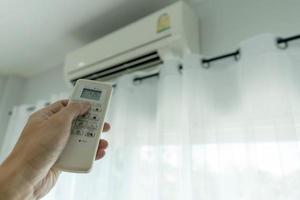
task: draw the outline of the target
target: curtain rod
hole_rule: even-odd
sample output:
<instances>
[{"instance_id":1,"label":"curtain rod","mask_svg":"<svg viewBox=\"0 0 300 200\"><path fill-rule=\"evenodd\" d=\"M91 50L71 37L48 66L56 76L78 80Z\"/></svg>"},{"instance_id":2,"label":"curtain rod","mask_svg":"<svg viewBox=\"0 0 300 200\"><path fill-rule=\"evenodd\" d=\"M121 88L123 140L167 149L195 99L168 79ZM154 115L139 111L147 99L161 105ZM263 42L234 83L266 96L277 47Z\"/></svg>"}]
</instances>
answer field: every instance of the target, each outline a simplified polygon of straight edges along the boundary
<instances>
[{"instance_id":1,"label":"curtain rod","mask_svg":"<svg viewBox=\"0 0 300 200\"><path fill-rule=\"evenodd\" d=\"M207 59L202 59L202 63L204 68L209 68L211 62L213 62L222 59L230 57L234 57L235 60L238 61L240 57L241 53L240 54L240 49L239 49L235 51L234 52L218 56ZM280 37L276 39L276 43L277 45L280 49L284 49L288 48L288 43L292 41L300 39L300 34L298 35L296 35L285 38Z\"/></svg>"},{"instance_id":2,"label":"curtain rod","mask_svg":"<svg viewBox=\"0 0 300 200\"><path fill-rule=\"evenodd\" d=\"M288 45L290 41L292 41L300 39L300 33L299 35L295 35L290 37L284 38L280 38L282 37L277 38L276 43L277 41L277 46L282 49L284 49L288 48Z\"/></svg>"},{"instance_id":3,"label":"curtain rod","mask_svg":"<svg viewBox=\"0 0 300 200\"><path fill-rule=\"evenodd\" d=\"M37 108L35 106L31 106L27 108L26 111L29 111L27 112L35 110ZM12 110L8 112L8 115L11 116L13 112Z\"/></svg>"},{"instance_id":4,"label":"curtain rod","mask_svg":"<svg viewBox=\"0 0 300 200\"><path fill-rule=\"evenodd\" d=\"M142 76L137 77L133 79L133 82L139 82L143 80L155 77L159 77L159 73L155 73L153 74ZM114 88L117 87L117 83L116 83L112 85Z\"/></svg>"},{"instance_id":5,"label":"curtain rod","mask_svg":"<svg viewBox=\"0 0 300 200\"><path fill-rule=\"evenodd\" d=\"M238 61L240 57L240 51L239 49L235 51L234 52L218 56L207 59L202 59L202 63L204 68L209 68L211 62L212 62L223 59L231 57L234 57L235 60Z\"/></svg>"},{"instance_id":6,"label":"curtain rod","mask_svg":"<svg viewBox=\"0 0 300 200\"><path fill-rule=\"evenodd\" d=\"M36 106L30 106L26 108L26 111L30 112L35 110L36 108ZM9 117L10 116L14 113L13 112L11 109L8 113ZM46 106L50 105L51 103L50 102L46 102L45 105Z\"/></svg>"},{"instance_id":7,"label":"curtain rod","mask_svg":"<svg viewBox=\"0 0 300 200\"><path fill-rule=\"evenodd\" d=\"M134 78L133 81L136 82L142 81L142 80L154 77L158 77L159 75L159 73L156 73L152 74L144 76Z\"/></svg>"},{"instance_id":8,"label":"curtain rod","mask_svg":"<svg viewBox=\"0 0 300 200\"><path fill-rule=\"evenodd\" d=\"M139 76L133 79L133 82L138 82L142 81L146 79L157 77L160 77L158 76L160 75L158 71L157 73L155 73L143 76ZM181 65L179 65L178 69L180 72L183 68L183 66ZM116 87L117 86L116 82L114 85L113 83L113 87Z\"/></svg>"}]
</instances>

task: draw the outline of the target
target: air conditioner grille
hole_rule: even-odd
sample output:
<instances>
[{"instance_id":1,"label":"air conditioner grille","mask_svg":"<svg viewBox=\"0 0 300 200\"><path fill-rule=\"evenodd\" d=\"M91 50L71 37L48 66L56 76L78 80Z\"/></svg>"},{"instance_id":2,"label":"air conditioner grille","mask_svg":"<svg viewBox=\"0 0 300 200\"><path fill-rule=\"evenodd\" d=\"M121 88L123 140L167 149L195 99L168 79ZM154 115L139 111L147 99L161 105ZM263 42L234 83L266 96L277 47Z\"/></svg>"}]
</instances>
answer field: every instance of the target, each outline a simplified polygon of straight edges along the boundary
<instances>
[{"instance_id":1,"label":"air conditioner grille","mask_svg":"<svg viewBox=\"0 0 300 200\"><path fill-rule=\"evenodd\" d=\"M114 77L122 74L122 73L140 70L158 65L162 63L162 60L159 55L157 51L152 52L127 61L118 64L95 72L72 80L71 81L74 85L78 79L84 79L95 80L105 78Z\"/></svg>"}]
</instances>

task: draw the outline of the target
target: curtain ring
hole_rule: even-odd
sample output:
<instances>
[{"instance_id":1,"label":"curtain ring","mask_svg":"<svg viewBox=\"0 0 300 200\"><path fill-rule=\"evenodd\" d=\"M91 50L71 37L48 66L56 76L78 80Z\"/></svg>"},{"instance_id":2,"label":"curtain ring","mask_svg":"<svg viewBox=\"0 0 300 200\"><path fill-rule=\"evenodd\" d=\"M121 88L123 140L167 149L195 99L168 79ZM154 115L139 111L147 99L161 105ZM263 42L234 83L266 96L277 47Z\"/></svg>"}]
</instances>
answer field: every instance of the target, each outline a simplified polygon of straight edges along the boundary
<instances>
[{"instance_id":1,"label":"curtain ring","mask_svg":"<svg viewBox=\"0 0 300 200\"><path fill-rule=\"evenodd\" d=\"M206 62L204 58L202 61L202 68L207 69L211 68L210 67L210 64L207 60Z\"/></svg>"},{"instance_id":2,"label":"curtain ring","mask_svg":"<svg viewBox=\"0 0 300 200\"><path fill-rule=\"evenodd\" d=\"M136 86L141 84L142 83L142 79L141 79L137 77L136 76L133 80L133 84L136 85Z\"/></svg>"},{"instance_id":3,"label":"curtain ring","mask_svg":"<svg viewBox=\"0 0 300 200\"><path fill-rule=\"evenodd\" d=\"M178 71L181 75L182 74L183 68L182 64L181 63L178 67Z\"/></svg>"},{"instance_id":4,"label":"curtain ring","mask_svg":"<svg viewBox=\"0 0 300 200\"><path fill-rule=\"evenodd\" d=\"M288 42L283 40L282 38L277 38L276 41L277 47L280 49L287 49L288 47Z\"/></svg>"},{"instance_id":5,"label":"curtain ring","mask_svg":"<svg viewBox=\"0 0 300 200\"><path fill-rule=\"evenodd\" d=\"M239 61L241 57L240 49L239 48L234 56L235 61Z\"/></svg>"}]
</instances>

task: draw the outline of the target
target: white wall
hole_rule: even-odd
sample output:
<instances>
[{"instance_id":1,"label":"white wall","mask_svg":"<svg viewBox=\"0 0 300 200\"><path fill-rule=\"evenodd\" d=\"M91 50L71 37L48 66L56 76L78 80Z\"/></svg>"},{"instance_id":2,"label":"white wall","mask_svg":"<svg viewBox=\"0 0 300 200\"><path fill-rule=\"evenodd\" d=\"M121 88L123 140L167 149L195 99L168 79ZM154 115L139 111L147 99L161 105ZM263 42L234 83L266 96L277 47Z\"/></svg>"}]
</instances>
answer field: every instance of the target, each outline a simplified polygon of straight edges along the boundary
<instances>
[{"instance_id":1,"label":"white wall","mask_svg":"<svg viewBox=\"0 0 300 200\"><path fill-rule=\"evenodd\" d=\"M296 34L300 34L300 1L294 0L190 0L195 4L194 8L197 10L200 21L200 43L202 54L209 56L213 56L237 49L240 42L241 41L261 33L273 33L279 36L287 36Z\"/></svg>"},{"instance_id":2,"label":"white wall","mask_svg":"<svg viewBox=\"0 0 300 200\"><path fill-rule=\"evenodd\" d=\"M31 78L27 80L26 84L24 86L24 91L23 102L27 104L33 104L38 100L42 99L46 100L50 98L52 94L59 94L65 92L69 92L70 89L67 86L66 82L64 81L63 74L63 68L64 67L61 66L54 68L44 72Z\"/></svg>"}]
</instances>

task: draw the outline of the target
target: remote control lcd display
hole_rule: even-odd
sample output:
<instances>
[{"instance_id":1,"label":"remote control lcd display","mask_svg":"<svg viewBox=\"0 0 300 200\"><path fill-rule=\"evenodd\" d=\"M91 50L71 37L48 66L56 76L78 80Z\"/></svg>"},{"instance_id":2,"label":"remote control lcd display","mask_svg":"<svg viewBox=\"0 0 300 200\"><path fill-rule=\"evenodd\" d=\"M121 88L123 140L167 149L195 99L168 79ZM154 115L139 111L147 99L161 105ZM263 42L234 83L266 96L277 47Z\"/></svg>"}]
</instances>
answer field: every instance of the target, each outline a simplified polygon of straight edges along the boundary
<instances>
[{"instance_id":1,"label":"remote control lcd display","mask_svg":"<svg viewBox=\"0 0 300 200\"><path fill-rule=\"evenodd\" d=\"M96 101L100 100L101 94L103 92L99 91L90 89L84 88L80 97L83 98L94 100L98 100Z\"/></svg>"}]
</instances>

